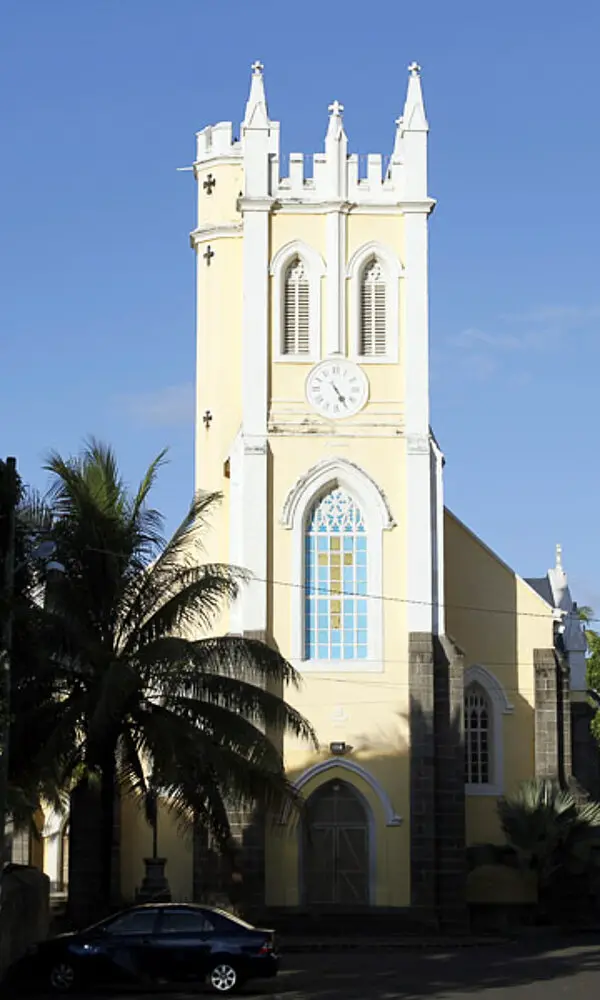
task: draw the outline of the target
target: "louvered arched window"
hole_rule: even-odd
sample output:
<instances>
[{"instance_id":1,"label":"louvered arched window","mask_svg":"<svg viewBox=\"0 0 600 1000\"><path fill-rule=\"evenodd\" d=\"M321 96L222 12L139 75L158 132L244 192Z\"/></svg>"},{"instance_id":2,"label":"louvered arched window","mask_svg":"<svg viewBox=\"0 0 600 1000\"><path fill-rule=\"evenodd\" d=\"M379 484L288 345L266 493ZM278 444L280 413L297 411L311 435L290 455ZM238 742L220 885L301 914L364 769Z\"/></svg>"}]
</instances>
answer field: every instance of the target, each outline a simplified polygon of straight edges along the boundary
<instances>
[{"instance_id":1,"label":"louvered arched window","mask_svg":"<svg viewBox=\"0 0 600 1000\"><path fill-rule=\"evenodd\" d=\"M387 352L387 292L385 278L381 264L377 259L372 259L365 267L362 274L360 293L360 354L364 356L385 356Z\"/></svg>"},{"instance_id":2,"label":"louvered arched window","mask_svg":"<svg viewBox=\"0 0 600 1000\"><path fill-rule=\"evenodd\" d=\"M492 729L493 713L492 706L485 690L479 684L473 683L466 689L464 710L465 720L465 782L470 785L487 785L493 782L492 737Z\"/></svg>"},{"instance_id":3,"label":"louvered arched window","mask_svg":"<svg viewBox=\"0 0 600 1000\"><path fill-rule=\"evenodd\" d=\"M310 353L310 301L309 282L304 263L301 258L296 257L286 270L284 288L283 353L287 355L301 355Z\"/></svg>"}]
</instances>

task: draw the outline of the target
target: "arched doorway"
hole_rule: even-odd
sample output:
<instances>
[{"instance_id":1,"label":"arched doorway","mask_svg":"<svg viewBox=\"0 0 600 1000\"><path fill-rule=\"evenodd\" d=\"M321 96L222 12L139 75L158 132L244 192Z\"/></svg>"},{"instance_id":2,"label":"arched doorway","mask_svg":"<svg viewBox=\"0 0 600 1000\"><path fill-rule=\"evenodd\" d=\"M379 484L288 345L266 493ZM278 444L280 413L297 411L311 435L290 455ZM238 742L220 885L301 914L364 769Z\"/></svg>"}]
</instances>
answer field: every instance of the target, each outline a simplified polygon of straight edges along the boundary
<instances>
[{"instance_id":1,"label":"arched doorway","mask_svg":"<svg viewBox=\"0 0 600 1000\"><path fill-rule=\"evenodd\" d=\"M351 785L341 780L332 780L323 785L312 794L307 802L303 830L303 881L305 902L312 906L331 906L351 909L368 905L370 901L370 867L369 818L361 797Z\"/></svg>"}]
</instances>

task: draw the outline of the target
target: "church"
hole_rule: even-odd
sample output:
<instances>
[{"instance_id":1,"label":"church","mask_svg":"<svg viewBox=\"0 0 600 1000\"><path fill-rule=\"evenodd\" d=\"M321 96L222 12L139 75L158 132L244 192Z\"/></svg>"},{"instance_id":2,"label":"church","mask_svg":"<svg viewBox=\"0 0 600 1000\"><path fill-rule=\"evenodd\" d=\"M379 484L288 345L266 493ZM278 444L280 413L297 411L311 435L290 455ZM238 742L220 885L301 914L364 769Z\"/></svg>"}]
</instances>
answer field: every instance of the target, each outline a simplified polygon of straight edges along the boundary
<instances>
[{"instance_id":1,"label":"church","mask_svg":"<svg viewBox=\"0 0 600 1000\"><path fill-rule=\"evenodd\" d=\"M390 128L388 154L351 154L339 101L330 104L323 153L280 155L280 123L269 118L262 64L255 62L241 130L226 121L206 127L196 135L197 223L191 235L197 275L196 487L224 494L206 541L208 559L244 566L253 576L221 630L261 638L278 648L302 676L302 687L285 695L318 731L319 751L286 737L283 750L287 772L307 804L301 823L285 818L246 831L240 823L241 876L253 906L271 913L406 913L448 924L460 920L467 903L524 901L527 888L507 870L467 871L466 847L480 842L502 842L496 801L533 775L567 778L585 765L589 726L585 676L585 640L557 547L555 566L543 577L526 580L510 568L444 505L444 455L429 423L428 219L435 206L427 181L428 129L418 64L410 65L404 109ZM201 836L183 838L164 815L160 842L174 898L208 898L213 867ZM124 801L121 831L122 891L131 898L141 882L150 833L130 802Z\"/></svg>"}]
</instances>

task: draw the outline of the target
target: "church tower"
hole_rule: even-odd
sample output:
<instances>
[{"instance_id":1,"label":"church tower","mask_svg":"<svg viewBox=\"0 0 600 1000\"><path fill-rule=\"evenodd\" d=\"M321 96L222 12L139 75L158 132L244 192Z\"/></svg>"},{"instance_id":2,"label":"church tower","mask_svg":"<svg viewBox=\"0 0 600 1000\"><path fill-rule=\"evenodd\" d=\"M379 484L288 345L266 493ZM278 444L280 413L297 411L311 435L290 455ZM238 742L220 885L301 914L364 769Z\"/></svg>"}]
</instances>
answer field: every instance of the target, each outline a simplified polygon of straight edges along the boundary
<instances>
[{"instance_id":1,"label":"church tower","mask_svg":"<svg viewBox=\"0 0 600 1000\"><path fill-rule=\"evenodd\" d=\"M276 645L304 676L301 689L288 697L315 725L322 749L318 756L292 741L285 746L286 766L299 787L320 810L356 809L355 845L335 861L344 878L327 874L332 865L304 855L300 836L267 835L266 898L270 906L351 905L403 906L419 902L417 873L428 860L418 814L431 809L426 793L429 733L421 732L415 712L433 704L434 637L443 634L442 456L429 428L428 277L428 217L434 206L427 187L427 123L418 64L411 64L403 112L390 131L390 155L349 153L341 103L330 104L323 153L292 153L285 164L280 152L280 124L269 117L261 63L255 62L241 131L223 121L197 134L198 219L191 237L197 263L196 487L223 492L224 500L206 542L210 557L245 567L253 575L224 627L231 632L261 637Z\"/></svg>"}]
</instances>

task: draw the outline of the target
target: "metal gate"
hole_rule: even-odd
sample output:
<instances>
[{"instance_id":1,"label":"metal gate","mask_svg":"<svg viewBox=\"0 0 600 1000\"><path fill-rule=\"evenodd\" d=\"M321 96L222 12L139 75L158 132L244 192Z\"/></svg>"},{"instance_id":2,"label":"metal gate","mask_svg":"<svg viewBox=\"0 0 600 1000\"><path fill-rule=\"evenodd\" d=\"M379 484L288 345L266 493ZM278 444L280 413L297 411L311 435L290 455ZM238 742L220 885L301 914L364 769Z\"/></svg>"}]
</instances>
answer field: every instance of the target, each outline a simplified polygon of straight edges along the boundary
<instances>
[{"instance_id":1,"label":"metal gate","mask_svg":"<svg viewBox=\"0 0 600 1000\"><path fill-rule=\"evenodd\" d=\"M343 907L349 909L369 905L369 826L366 810L360 798L351 786L342 781L334 780L320 787L308 800L305 817L303 853L303 866L305 901L310 905Z\"/></svg>"}]
</instances>

